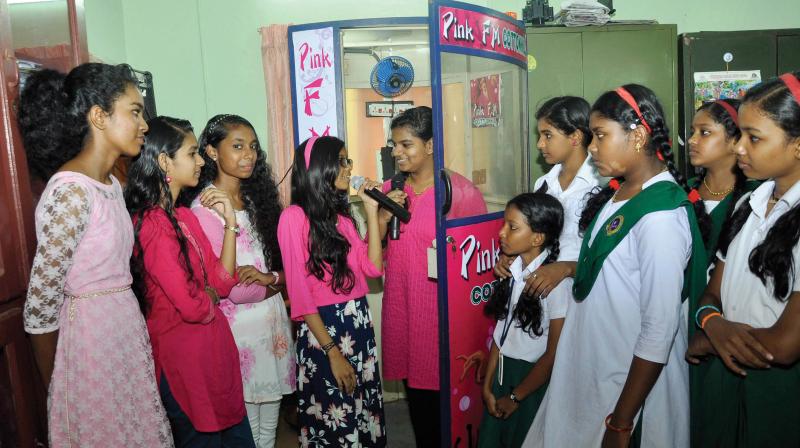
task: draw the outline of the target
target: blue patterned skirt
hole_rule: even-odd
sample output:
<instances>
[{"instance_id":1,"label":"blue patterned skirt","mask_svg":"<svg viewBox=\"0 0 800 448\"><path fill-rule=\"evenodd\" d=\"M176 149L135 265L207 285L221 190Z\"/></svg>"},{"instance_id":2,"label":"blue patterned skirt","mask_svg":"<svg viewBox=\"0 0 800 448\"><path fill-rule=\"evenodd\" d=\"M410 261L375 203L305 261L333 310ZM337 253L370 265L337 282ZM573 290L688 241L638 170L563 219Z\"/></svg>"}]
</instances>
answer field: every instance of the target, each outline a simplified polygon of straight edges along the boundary
<instances>
[{"instance_id":1,"label":"blue patterned skirt","mask_svg":"<svg viewBox=\"0 0 800 448\"><path fill-rule=\"evenodd\" d=\"M338 304L319 307L318 312L329 333L341 352L350 362L354 369L356 377L356 388L351 396L339 390L328 359L305 322L300 325L296 346L298 369L298 421L300 428L299 440L302 447L348 447L353 446L386 447L386 438L382 391L373 324L366 298L363 297Z\"/></svg>"}]
</instances>

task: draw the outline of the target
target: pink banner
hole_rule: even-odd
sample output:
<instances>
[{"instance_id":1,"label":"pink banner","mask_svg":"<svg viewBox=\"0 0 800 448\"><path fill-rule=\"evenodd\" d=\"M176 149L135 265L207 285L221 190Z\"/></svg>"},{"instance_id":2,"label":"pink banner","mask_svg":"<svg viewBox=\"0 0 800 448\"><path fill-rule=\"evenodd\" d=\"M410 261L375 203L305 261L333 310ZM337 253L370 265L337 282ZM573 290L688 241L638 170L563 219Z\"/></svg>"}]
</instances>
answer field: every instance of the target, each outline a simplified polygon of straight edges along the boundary
<instances>
[{"instance_id":1,"label":"pink banner","mask_svg":"<svg viewBox=\"0 0 800 448\"><path fill-rule=\"evenodd\" d=\"M498 235L504 219L498 219L456 228L448 229L447 234L453 237L456 245L455 250L446 249L447 257L450 387L451 447L468 448L477 446L477 435L484 408L482 400L481 387L485 372L495 321L485 316L482 311L495 285L493 268L500 254Z\"/></svg>"},{"instance_id":2,"label":"pink banner","mask_svg":"<svg viewBox=\"0 0 800 448\"><path fill-rule=\"evenodd\" d=\"M486 51L513 58L527 65L527 57L526 36L524 28L520 27L511 17L501 18L475 11L446 6L439 6L440 45L454 46L476 50Z\"/></svg>"}]
</instances>

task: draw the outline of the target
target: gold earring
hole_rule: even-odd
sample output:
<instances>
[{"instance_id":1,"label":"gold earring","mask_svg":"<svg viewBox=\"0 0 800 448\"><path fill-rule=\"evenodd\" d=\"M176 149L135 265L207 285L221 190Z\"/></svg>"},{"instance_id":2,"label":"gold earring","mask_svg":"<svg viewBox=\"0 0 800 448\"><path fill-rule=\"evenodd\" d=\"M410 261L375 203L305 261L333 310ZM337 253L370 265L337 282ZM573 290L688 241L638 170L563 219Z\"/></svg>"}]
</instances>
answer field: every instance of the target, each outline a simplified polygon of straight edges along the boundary
<instances>
[{"instance_id":1,"label":"gold earring","mask_svg":"<svg viewBox=\"0 0 800 448\"><path fill-rule=\"evenodd\" d=\"M635 147L635 151L638 153L642 152L641 151L641 143L637 143Z\"/></svg>"}]
</instances>

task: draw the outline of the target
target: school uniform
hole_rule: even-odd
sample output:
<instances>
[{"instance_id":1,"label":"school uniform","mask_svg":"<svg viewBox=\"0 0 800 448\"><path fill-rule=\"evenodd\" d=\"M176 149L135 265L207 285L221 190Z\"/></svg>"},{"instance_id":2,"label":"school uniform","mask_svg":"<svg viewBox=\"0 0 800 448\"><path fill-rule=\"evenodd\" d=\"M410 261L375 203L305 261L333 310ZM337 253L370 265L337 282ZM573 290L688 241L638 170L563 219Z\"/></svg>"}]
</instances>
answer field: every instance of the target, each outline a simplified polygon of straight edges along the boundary
<instances>
[{"instance_id":1,"label":"school uniform","mask_svg":"<svg viewBox=\"0 0 800 448\"><path fill-rule=\"evenodd\" d=\"M755 447L800 446L800 372L800 365L796 363L790 366L773 366L769 369L746 369L747 377L741 377L729 371L716 356L707 362L707 370L700 381L696 382L697 408L692 417L692 444L698 446ZM777 220L800 202L800 181L786 192L767 215L767 207L775 186L774 181L766 181L747 198L741 200L739 206L748 200L752 211L740 231L731 242L726 255L716 254L725 264L721 287L722 310L726 320L747 324L754 328L767 328L773 326L782 314L788 302L774 297L771 285L765 285L749 268L749 258L753 250L763 242L769 231ZM793 247L794 276L790 283L790 293L800 291L800 243Z\"/></svg>"},{"instance_id":2,"label":"school uniform","mask_svg":"<svg viewBox=\"0 0 800 448\"><path fill-rule=\"evenodd\" d=\"M606 203L586 232L582 248L573 292L577 301L571 304L562 333L547 393L524 444L531 447L599 447L606 430L604 420L614 409L620 396L634 356L665 366L635 419L634 445L646 447L684 447L689 445L689 396L688 367L684 359L687 343L686 307L682 302L690 288L694 295L701 285L688 288L684 281L684 269L690 265L687 277L695 283L705 282L705 253L691 206L682 190L668 172L662 172L644 183L642 191L630 200Z\"/></svg>"},{"instance_id":3,"label":"school uniform","mask_svg":"<svg viewBox=\"0 0 800 448\"><path fill-rule=\"evenodd\" d=\"M557 164L552 167L549 172L536 180L533 191L538 191L546 182L547 188L545 192L559 200L564 208L564 224L559 241L560 251L558 261L576 261L579 255L582 239L578 226L581 214L585 206L588 195L591 191L600 185L602 178L598 173L592 161L591 156L587 156L573 179L566 189L562 189L559 180L559 176L563 169L563 164Z\"/></svg>"},{"instance_id":4,"label":"school uniform","mask_svg":"<svg viewBox=\"0 0 800 448\"><path fill-rule=\"evenodd\" d=\"M497 321L493 334L493 340L500 350L499 360L492 384L492 392L497 399L507 395L524 380L547 349L550 321L554 319L564 319L571 298L572 279L564 279L542 302L541 336L537 336L521 329L513 316L525 285L525 280L540 267L549 254L546 249L526 267L521 257L517 257L510 267L512 285L506 318ZM547 388L545 384L524 398L514 413L506 419L499 419L490 415L485 411L480 427L478 447L517 447L521 446Z\"/></svg>"}]
</instances>

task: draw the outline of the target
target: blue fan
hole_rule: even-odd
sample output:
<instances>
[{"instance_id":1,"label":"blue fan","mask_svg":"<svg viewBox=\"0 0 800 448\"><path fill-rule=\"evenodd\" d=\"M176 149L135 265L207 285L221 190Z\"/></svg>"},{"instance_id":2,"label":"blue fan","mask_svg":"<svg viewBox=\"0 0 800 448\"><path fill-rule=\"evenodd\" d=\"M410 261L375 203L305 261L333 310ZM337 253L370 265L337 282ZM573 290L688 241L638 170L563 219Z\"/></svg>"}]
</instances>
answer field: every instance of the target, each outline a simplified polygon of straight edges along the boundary
<instances>
[{"instance_id":1,"label":"blue fan","mask_svg":"<svg viewBox=\"0 0 800 448\"><path fill-rule=\"evenodd\" d=\"M382 59L376 64L371 73L370 80L373 90L384 97L390 98L398 96L406 92L412 86L414 78L414 70L411 64L407 59L397 56L390 56Z\"/></svg>"}]
</instances>

